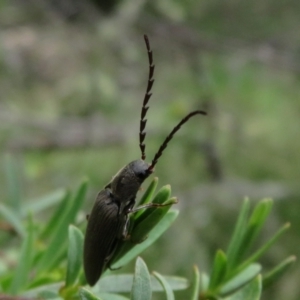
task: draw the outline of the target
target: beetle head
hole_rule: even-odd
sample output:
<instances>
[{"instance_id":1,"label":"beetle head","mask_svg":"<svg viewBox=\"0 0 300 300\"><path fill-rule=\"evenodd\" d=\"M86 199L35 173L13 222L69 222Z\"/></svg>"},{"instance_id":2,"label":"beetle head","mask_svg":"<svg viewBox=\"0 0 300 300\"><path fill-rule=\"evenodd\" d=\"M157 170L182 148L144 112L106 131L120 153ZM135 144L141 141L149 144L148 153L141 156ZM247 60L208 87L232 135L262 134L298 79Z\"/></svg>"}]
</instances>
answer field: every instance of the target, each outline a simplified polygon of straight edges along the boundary
<instances>
[{"instance_id":1,"label":"beetle head","mask_svg":"<svg viewBox=\"0 0 300 300\"><path fill-rule=\"evenodd\" d=\"M144 161L145 160L140 159L138 160L136 160L130 163L129 166L135 175L137 179L141 181L141 184L150 174L154 173L153 172L152 168L150 171L149 166L149 164Z\"/></svg>"},{"instance_id":2,"label":"beetle head","mask_svg":"<svg viewBox=\"0 0 300 300\"><path fill-rule=\"evenodd\" d=\"M112 180L106 187L110 189L116 203L118 203L120 213L123 213L126 209L130 208L134 205L135 197L143 182L153 171L149 169L149 164L144 161L145 160L140 159L131 162L123 168L116 174Z\"/></svg>"}]
</instances>

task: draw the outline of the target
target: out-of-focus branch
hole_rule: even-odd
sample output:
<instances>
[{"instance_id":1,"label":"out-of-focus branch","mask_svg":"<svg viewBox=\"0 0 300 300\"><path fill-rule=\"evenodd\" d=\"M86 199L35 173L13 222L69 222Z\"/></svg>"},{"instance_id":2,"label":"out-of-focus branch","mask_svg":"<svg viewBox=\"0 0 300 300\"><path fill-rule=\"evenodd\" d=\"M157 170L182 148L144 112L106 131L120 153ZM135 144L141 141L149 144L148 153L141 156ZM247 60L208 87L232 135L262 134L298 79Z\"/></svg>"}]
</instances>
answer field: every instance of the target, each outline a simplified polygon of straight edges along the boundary
<instances>
[{"instance_id":1,"label":"out-of-focus branch","mask_svg":"<svg viewBox=\"0 0 300 300\"><path fill-rule=\"evenodd\" d=\"M204 33L183 24L167 23L163 21L154 20L155 22L149 17L143 19L142 27L147 29L151 28L152 34L157 39L161 38L162 40L161 44L166 45L165 39L168 35L168 50L170 47L170 41L177 45L175 48L179 45L186 47L191 51L197 53L200 51L205 51L223 54L230 53L234 53L237 57L242 58L247 61L251 61L264 64L276 69L286 69L295 72L300 72L300 65L299 56L283 42L268 40L257 42L235 38L225 37L220 36L213 38Z\"/></svg>"},{"instance_id":2,"label":"out-of-focus branch","mask_svg":"<svg viewBox=\"0 0 300 300\"><path fill-rule=\"evenodd\" d=\"M92 117L85 119L76 117L59 119L54 122L47 121L36 118L36 119L6 114L0 114L0 123L3 130L9 131L3 146L11 150L40 150L47 151L57 149L83 148L90 147L101 147L113 145L120 145L124 143L124 135L120 130L120 128L113 128L106 124L107 120L97 117ZM13 131L17 131L16 135Z\"/></svg>"}]
</instances>

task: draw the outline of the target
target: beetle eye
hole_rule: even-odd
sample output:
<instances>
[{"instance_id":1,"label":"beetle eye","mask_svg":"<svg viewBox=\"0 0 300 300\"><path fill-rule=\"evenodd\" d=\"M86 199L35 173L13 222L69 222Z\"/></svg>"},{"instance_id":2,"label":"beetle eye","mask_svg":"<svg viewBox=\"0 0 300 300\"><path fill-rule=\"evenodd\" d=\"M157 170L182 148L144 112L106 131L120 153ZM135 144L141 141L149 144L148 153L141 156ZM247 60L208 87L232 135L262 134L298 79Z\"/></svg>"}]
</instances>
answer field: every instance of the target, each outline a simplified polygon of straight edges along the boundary
<instances>
[{"instance_id":1,"label":"beetle eye","mask_svg":"<svg viewBox=\"0 0 300 300\"><path fill-rule=\"evenodd\" d=\"M138 178L143 179L147 178L150 174L148 171L149 170L143 170L141 171L135 173L135 174Z\"/></svg>"},{"instance_id":2,"label":"beetle eye","mask_svg":"<svg viewBox=\"0 0 300 300\"><path fill-rule=\"evenodd\" d=\"M145 161L141 160L138 160L131 163L130 167L133 172L135 176L141 180L145 180L151 173L149 170L149 166L148 165Z\"/></svg>"}]
</instances>

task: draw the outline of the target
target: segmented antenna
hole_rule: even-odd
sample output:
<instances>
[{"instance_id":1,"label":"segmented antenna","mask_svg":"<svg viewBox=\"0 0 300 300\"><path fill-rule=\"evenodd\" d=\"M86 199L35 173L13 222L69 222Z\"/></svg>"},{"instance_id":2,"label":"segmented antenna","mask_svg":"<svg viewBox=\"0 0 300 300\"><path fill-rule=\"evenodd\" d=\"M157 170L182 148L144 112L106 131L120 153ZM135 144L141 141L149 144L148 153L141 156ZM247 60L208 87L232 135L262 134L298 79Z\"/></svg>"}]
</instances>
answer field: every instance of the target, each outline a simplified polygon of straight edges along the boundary
<instances>
[{"instance_id":1,"label":"segmented antenna","mask_svg":"<svg viewBox=\"0 0 300 300\"><path fill-rule=\"evenodd\" d=\"M147 118L146 120L145 117L149 108L147 105L150 98L152 96L151 89L153 85L154 81L153 77L155 65L153 64L153 60L152 51L150 47L149 39L148 39L147 35L144 35L144 38L148 54L149 66L148 82L146 92L144 98L142 107L141 112L140 125L139 140L139 144L141 151L141 160L145 160L146 157L145 152L145 146L144 141L146 134L144 131L147 122Z\"/></svg>"},{"instance_id":2,"label":"segmented antenna","mask_svg":"<svg viewBox=\"0 0 300 300\"><path fill-rule=\"evenodd\" d=\"M190 113L186 116L177 124L166 138L155 155L153 160L152 161L152 162L148 169L149 171L153 171L154 167L156 164L159 158L160 157L167 146L169 142L173 137L175 133L179 130L181 126L185 123L192 117L197 114L207 115L206 114L206 112L198 110Z\"/></svg>"}]
</instances>

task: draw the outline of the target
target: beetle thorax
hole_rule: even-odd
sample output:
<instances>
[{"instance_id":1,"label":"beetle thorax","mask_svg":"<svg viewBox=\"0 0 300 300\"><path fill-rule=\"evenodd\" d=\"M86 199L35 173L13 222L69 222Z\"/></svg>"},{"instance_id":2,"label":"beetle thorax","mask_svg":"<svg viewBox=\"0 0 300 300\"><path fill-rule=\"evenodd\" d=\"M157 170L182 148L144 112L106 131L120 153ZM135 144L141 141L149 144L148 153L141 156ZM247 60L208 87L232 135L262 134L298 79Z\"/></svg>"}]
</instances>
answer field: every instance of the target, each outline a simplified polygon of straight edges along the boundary
<instances>
[{"instance_id":1,"label":"beetle thorax","mask_svg":"<svg viewBox=\"0 0 300 300\"><path fill-rule=\"evenodd\" d=\"M111 182L107 185L111 190L111 192L116 202L119 202L120 206L123 207L127 206L130 203L134 203L135 198L137 193L141 186L144 180L152 173L149 169L149 165L143 160L135 160L124 167L114 176Z\"/></svg>"}]
</instances>

